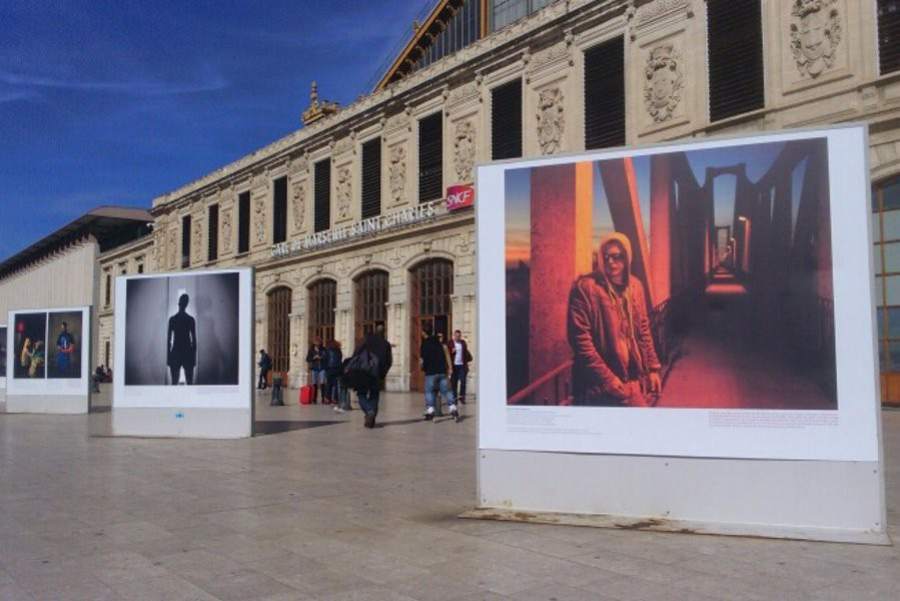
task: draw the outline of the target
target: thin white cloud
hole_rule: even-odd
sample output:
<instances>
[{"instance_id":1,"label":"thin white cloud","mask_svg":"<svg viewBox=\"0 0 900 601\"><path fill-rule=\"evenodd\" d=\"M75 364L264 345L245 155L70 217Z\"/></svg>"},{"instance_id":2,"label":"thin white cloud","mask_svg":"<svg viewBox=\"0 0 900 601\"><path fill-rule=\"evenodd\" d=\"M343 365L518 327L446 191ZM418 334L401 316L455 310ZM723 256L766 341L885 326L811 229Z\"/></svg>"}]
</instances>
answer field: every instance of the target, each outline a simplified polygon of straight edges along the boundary
<instances>
[{"instance_id":1,"label":"thin white cloud","mask_svg":"<svg viewBox=\"0 0 900 601\"><path fill-rule=\"evenodd\" d=\"M0 70L0 82L13 86L47 88L117 93L138 96L153 96L187 94L220 90L228 87L228 82L220 76L216 75L196 82L180 83L149 80L114 81L97 81L65 79L38 75L29 75Z\"/></svg>"}]
</instances>

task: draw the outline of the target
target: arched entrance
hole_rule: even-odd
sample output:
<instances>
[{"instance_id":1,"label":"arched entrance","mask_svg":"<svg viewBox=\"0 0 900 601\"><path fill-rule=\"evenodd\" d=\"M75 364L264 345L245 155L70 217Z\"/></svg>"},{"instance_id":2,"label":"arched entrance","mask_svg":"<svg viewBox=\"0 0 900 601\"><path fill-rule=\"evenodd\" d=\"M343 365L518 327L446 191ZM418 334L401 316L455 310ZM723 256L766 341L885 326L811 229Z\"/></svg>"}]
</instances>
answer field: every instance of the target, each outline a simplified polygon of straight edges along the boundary
<instances>
[{"instance_id":1,"label":"arched entrance","mask_svg":"<svg viewBox=\"0 0 900 601\"><path fill-rule=\"evenodd\" d=\"M429 327L436 333L442 333L447 341L452 323L453 263L445 259L433 259L418 264L410 270L410 310L411 320L410 335L410 387L414 390L424 390L424 375L419 366L421 338L424 328Z\"/></svg>"},{"instance_id":2,"label":"arched entrance","mask_svg":"<svg viewBox=\"0 0 900 601\"><path fill-rule=\"evenodd\" d=\"M308 341L311 345L316 337L320 337L325 344L334 338L335 328L336 288L336 281L329 279L323 279L315 282L308 287L308 314L309 320Z\"/></svg>"},{"instance_id":3,"label":"arched entrance","mask_svg":"<svg viewBox=\"0 0 900 601\"><path fill-rule=\"evenodd\" d=\"M269 292L267 296L268 342L267 352L271 355L274 373L287 372L290 368L290 316L292 304L292 289L285 287L278 287Z\"/></svg>"},{"instance_id":4,"label":"arched entrance","mask_svg":"<svg viewBox=\"0 0 900 601\"><path fill-rule=\"evenodd\" d=\"M377 326L384 326L386 331L387 315L387 309L386 304L388 299L389 275L386 271L378 270L372 270L359 275L354 282L355 318L354 341L347 341L354 343L375 330ZM348 345L355 347L355 343Z\"/></svg>"}]
</instances>

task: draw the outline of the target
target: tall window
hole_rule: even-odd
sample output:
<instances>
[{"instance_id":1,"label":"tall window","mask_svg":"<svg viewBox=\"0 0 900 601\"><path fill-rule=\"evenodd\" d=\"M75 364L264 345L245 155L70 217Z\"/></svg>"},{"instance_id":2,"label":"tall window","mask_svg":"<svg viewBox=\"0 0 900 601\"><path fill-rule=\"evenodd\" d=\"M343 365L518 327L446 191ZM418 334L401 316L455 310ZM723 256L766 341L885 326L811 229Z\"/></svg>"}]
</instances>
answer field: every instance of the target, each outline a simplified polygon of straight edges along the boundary
<instances>
[{"instance_id":1,"label":"tall window","mask_svg":"<svg viewBox=\"0 0 900 601\"><path fill-rule=\"evenodd\" d=\"M190 266L191 240L191 215L187 215L182 218L182 248L181 267L186 268Z\"/></svg>"},{"instance_id":2,"label":"tall window","mask_svg":"<svg viewBox=\"0 0 900 601\"><path fill-rule=\"evenodd\" d=\"M495 31L520 19L536 11L550 3L553 0L490 0L489 8L490 16L491 30Z\"/></svg>"},{"instance_id":3,"label":"tall window","mask_svg":"<svg viewBox=\"0 0 900 601\"><path fill-rule=\"evenodd\" d=\"M426 202L443 197L442 182L443 144L442 113L440 111L419 120L419 202Z\"/></svg>"},{"instance_id":4,"label":"tall window","mask_svg":"<svg viewBox=\"0 0 900 601\"><path fill-rule=\"evenodd\" d=\"M292 307L292 290L286 287L280 287L271 291L267 296L268 338L268 353L272 356L273 372L287 372L290 368L290 315Z\"/></svg>"},{"instance_id":5,"label":"tall window","mask_svg":"<svg viewBox=\"0 0 900 601\"><path fill-rule=\"evenodd\" d=\"M878 33L879 65L881 75L900 70L900 0L878 0L877 5Z\"/></svg>"},{"instance_id":6,"label":"tall window","mask_svg":"<svg viewBox=\"0 0 900 601\"><path fill-rule=\"evenodd\" d=\"M317 281L308 288L309 342L313 342L317 335L326 343L334 338L336 300L336 281L328 279Z\"/></svg>"},{"instance_id":7,"label":"tall window","mask_svg":"<svg viewBox=\"0 0 900 601\"><path fill-rule=\"evenodd\" d=\"M250 192L244 192L239 195L238 205L238 254L249 252L250 226Z\"/></svg>"},{"instance_id":8,"label":"tall window","mask_svg":"<svg viewBox=\"0 0 900 601\"><path fill-rule=\"evenodd\" d=\"M110 340L106 339L104 346L105 367L109 368L110 364Z\"/></svg>"},{"instance_id":9,"label":"tall window","mask_svg":"<svg viewBox=\"0 0 900 601\"><path fill-rule=\"evenodd\" d=\"M105 279L105 306L110 307L112 298L111 295L111 274L107 273Z\"/></svg>"},{"instance_id":10,"label":"tall window","mask_svg":"<svg viewBox=\"0 0 900 601\"><path fill-rule=\"evenodd\" d=\"M379 137L362 144L362 218L377 216L381 213L381 138Z\"/></svg>"},{"instance_id":11,"label":"tall window","mask_svg":"<svg viewBox=\"0 0 900 601\"><path fill-rule=\"evenodd\" d=\"M330 228L330 195L331 163L330 159L326 159L316 163L314 167L314 224L315 232L325 231Z\"/></svg>"},{"instance_id":12,"label":"tall window","mask_svg":"<svg viewBox=\"0 0 900 601\"><path fill-rule=\"evenodd\" d=\"M764 93L761 8L760 0L708 0L708 43L710 120L716 121L764 107Z\"/></svg>"},{"instance_id":13,"label":"tall window","mask_svg":"<svg viewBox=\"0 0 900 601\"><path fill-rule=\"evenodd\" d=\"M585 52L585 89L585 149L592 149L625 145L625 85L624 62L624 38L620 36L591 48Z\"/></svg>"},{"instance_id":14,"label":"tall window","mask_svg":"<svg viewBox=\"0 0 900 601\"><path fill-rule=\"evenodd\" d=\"M374 331L378 325L385 326L387 318L387 307L389 279L389 274L384 271L376 270L364 273L355 279L355 313L356 319L355 336L357 340Z\"/></svg>"},{"instance_id":15,"label":"tall window","mask_svg":"<svg viewBox=\"0 0 900 601\"><path fill-rule=\"evenodd\" d=\"M522 156L522 81L518 79L492 89L491 123L492 159L496 160L500 159L517 158Z\"/></svg>"},{"instance_id":16,"label":"tall window","mask_svg":"<svg viewBox=\"0 0 900 601\"><path fill-rule=\"evenodd\" d=\"M873 228L875 244L875 266L877 317L881 371L886 384L883 394L883 401L900 401L900 176L874 186L873 192ZM898 376L896 382L892 374Z\"/></svg>"},{"instance_id":17,"label":"tall window","mask_svg":"<svg viewBox=\"0 0 900 601\"><path fill-rule=\"evenodd\" d=\"M273 242L277 244L286 240L287 236L287 177L282 177L274 180L273 193Z\"/></svg>"},{"instance_id":18,"label":"tall window","mask_svg":"<svg viewBox=\"0 0 900 601\"><path fill-rule=\"evenodd\" d=\"M208 261L211 262L217 260L218 254L219 204L212 204L208 210Z\"/></svg>"}]
</instances>

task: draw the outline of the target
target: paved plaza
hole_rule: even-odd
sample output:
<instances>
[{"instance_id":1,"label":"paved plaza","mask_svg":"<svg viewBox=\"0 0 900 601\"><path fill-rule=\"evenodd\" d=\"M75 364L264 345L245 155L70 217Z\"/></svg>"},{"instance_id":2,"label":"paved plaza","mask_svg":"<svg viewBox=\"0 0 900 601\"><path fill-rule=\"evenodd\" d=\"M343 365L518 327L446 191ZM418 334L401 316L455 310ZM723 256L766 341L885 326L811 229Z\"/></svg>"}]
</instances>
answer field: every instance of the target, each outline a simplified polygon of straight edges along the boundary
<instances>
[{"instance_id":1,"label":"paved plaza","mask_svg":"<svg viewBox=\"0 0 900 601\"><path fill-rule=\"evenodd\" d=\"M259 430L269 433L240 441L117 439L88 434L102 434L107 411L85 416L0 415L0 601L17 600L427 601L782 600L900 599L900 550L896 547L831 544L464 520L456 516L475 505L476 420L472 403L464 421L422 422L419 395L393 393L386 396L378 428L365 430L359 410L341 416L325 406L269 408L267 394L258 399ZM900 523L900 411L884 411L890 534L896 540Z\"/></svg>"}]
</instances>

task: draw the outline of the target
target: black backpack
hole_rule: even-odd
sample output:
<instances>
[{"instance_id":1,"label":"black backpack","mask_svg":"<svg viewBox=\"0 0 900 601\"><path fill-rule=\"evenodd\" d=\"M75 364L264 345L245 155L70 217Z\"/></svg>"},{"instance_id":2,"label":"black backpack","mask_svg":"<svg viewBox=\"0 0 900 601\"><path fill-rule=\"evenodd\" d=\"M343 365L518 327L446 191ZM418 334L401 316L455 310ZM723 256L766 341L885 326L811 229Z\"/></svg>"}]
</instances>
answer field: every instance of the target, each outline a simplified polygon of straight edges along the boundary
<instances>
[{"instance_id":1,"label":"black backpack","mask_svg":"<svg viewBox=\"0 0 900 601\"><path fill-rule=\"evenodd\" d=\"M378 357L367 349L363 348L350 359L344 368L344 375L356 381L361 376L376 379L380 377L380 369Z\"/></svg>"}]
</instances>

